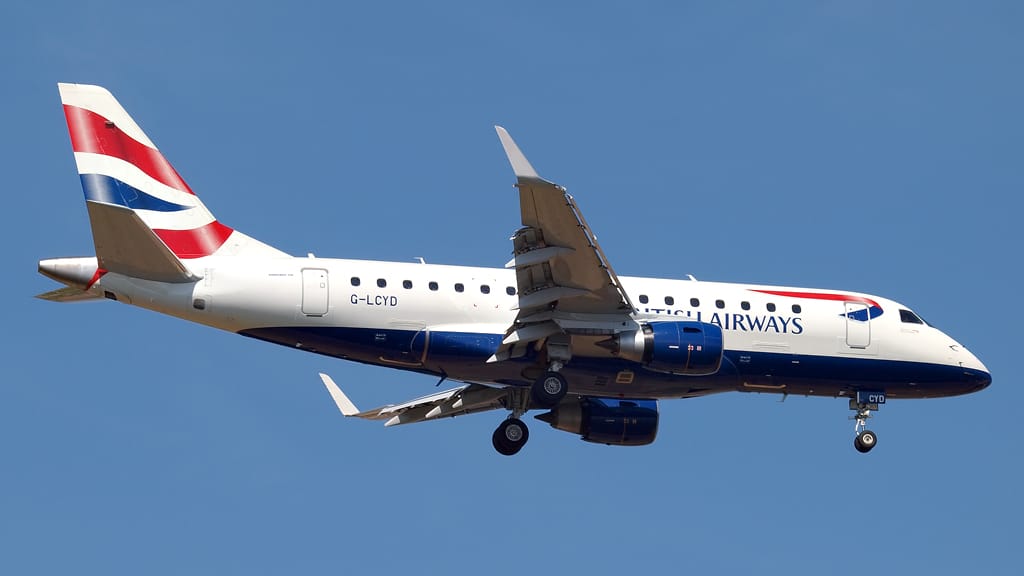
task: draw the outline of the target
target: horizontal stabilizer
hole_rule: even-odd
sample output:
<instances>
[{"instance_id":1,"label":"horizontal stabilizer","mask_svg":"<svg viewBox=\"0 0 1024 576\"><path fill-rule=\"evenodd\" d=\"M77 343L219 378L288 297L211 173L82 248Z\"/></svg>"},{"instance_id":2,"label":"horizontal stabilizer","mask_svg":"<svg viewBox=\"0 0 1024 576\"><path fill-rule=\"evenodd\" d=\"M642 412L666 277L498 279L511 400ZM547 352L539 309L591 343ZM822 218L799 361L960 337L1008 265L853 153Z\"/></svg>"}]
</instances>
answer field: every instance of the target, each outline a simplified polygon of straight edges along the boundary
<instances>
[{"instance_id":1,"label":"horizontal stabilizer","mask_svg":"<svg viewBox=\"0 0 1024 576\"><path fill-rule=\"evenodd\" d=\"M100 267L110 272L147 280L172 283L187 283L197 280L154 232L139 217L132 209L117 205L88 201L87 206L91 222L96 253Z\"/></svg>"},{"instance_id":2,"label":"horizontal stabilizer","mask_svg":"<svg viewBox=\"0 0 1024 576\"><path fill-rule=\"evenodd\" d=\"M56 302L75 302L95 300L102 300L102 297L88 291L75 287L65 287L37 295L36 298Z\"/></svg>"}]
</instances>

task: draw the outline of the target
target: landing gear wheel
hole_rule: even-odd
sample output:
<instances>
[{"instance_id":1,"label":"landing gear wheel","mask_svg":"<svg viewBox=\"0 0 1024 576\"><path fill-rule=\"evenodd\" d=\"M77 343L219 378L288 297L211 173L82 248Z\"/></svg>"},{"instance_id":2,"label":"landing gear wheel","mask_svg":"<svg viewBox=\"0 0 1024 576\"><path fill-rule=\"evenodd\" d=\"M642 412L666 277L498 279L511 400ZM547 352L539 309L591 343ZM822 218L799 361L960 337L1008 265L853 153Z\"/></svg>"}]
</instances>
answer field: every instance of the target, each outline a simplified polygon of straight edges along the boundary
<instances>
[{"instance_id":1,"label":"landing gear wheel","mask_svg":"<svg viewBox=\"0 0 1024 576\"><path fill-rule=\"evenodd\" d=\"M568 387L567 381L561 374L552 371L548 371L535 381L531 388L531 396L534 404L542 408L551 408L557 405L567 393Z\"/></svg>"},{"instance_id":2,"label":"landing gear wheel","mask_svg":"<svg viewBox=\"0 0 1024 576\"><path fill-rule=\"evenodd\" d=\"M529 431L527 426L520 420L516 418L509 418L502 422L494 432L492 436L492 442L495 449L502 455L510 456L519 452L529 439Z\"/></svg>"},{"instance_id":3,"label":"landing gear wheel","mask_svg":"<svg viewBox=\"0 0 1024 576\"><path fill-rule=\"evenodd\" d=\"M868 453L877 443L877 437L874 432L868 430L864 430L855 437L854 445L857 450L862 453Z\"/></svg>"}]
</instances>

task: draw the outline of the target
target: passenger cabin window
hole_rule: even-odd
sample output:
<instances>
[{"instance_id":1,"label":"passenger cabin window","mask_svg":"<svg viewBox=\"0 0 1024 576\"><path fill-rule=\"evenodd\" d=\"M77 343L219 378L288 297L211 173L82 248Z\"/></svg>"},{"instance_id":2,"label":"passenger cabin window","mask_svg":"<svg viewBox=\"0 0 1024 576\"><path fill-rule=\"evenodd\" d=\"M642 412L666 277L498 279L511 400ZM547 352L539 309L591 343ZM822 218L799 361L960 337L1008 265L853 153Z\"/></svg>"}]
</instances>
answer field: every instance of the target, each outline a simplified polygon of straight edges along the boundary
<instances>
[{"instance_id":1,"label":"passenger cabin window","mask_svg":"<svg viewBox=\"0 0 1024 576\"><path fill-rule=\"evenodd\" d=\"M429 281L428 286L429 290L433 291L437 291L439 287L438 283L435 281Z\"/></svg>"},{"instance_id":2,"label":"passenger cabin window","mask_svg":"<svg viewBox=\"0 0 1024 576\"><path fill-rule=\"evenodd\" d=\"M377 279L377 286L381 288L382 288L386 287L387 283L385 279Z\"/></svg>"},{"instance_id":3,"label":"passenger cabin window","mask_svg":"<svg viewBox=\"0 0 1024 576\"><path fill-rule=\"evenodd\" d=\"M645 304L649 302L648 296L646 295L640 295L639 298L640 303Z\"/></svg>"},{"instance_id":4,"label":"passenger cabin window","mask_svg":"<svg viewBox=\"0 0 1024 576\"><path fill-rule=\"evenodd\" d=\"M725 307L725 304L723 300L716 300L715 304L717 308L722 309L726 308Z\"/></svg>"},{"instance_id":5,"label":"passenger cabin window","mask_svg":"<svg viewBox=\"0 0 1024 576\"><path fill-rule=\"evenodd\" d=\"M692 298L691 297L690 302L691 307L698 307L700 306L700 302L698 298Z\"/></svg>"},{"instance_id":6,"label":"passenger cabin window","mask_svg":"<svg viewBox=\"0 0 1024 576\"><path fill-rule=\"evenodd\" d=\"M509 287L506 287L506 293L511 296L516 294L516 288L511 286L507 286Z\"/></svg>"},{"instance_id":7,"label":"passenger cabin window","mask_svg":"<svg viewBox=\"0 0 1024 576\"><path fill-rule=\"evenodd\" d=\"M490 289L489 285L480 285L480 290L482 294L488 294L490 293Z\"/></svg>"},{"instance_id":8,"label":"passenger cabin window","mask_svg":"<svg viewBox=\"0 0 1024 576\"><path fill-rule=\"evenodd\" d=\"M746 311L750 310L751 307L749 302L745 301L741 301L741 308Z\"/></svg>"},{"instance_id":9,"label":"passenger cabin window","mask_svg":"<svg viewBox=\"0 0 1024 576\"><path fill-rule=\"evenodd\" d=\"M924 321L911 311L902 309L900 311L900 316L901 322L905 323L918 324L925 324Z\"/></svg>"},{"instance_id":10,"label":"passenger cabin window","mask_svg":"<svg viewBox=\"0 0 1024 576\"><path fill-rule=\"evenodd\" d=\"M464 285L461 283L456 283L454 286L455 291L460 293L464 292Z\"/></svg>"},{"instance_id":11,"label":"passenger cabin window","mask_svg":"<svg viewBox=\"0 0 1024 576\"><path fill-rule=\"evenodd\" d=\"M359 286L360 284L360 278L358 277L352 277L351 280L351 285L354 286Z\"/></svg>"},{"instance_id":12,"label":"passenger cabin window","mask_svg":"<svg viewBox=\"0 0 1024 576\"><path fill-rule=\"evenodd\" d=\"M776 310L776 305L773 303L768 303L766 307L769 312L775 312Z\"/></svg>"},{"instance_id":13,"label":"passenger cabin window","mask_svg":"<svg viewBox=\"0 0 1024 576\"><path fill-rule=\"evenodd\" d=\"M406 289L410 289L414 286L413 285L412 281L408 280L404 280L403 283L403 287Z\"/></svg>"},{"instance_id":14,"label":"passenger cabin window","mask_svg":"<svg viewBox=\"0 0 1024 576\"><path fill-rule=\"evenodd\" d=\"M670 306L675 304L674 303L674 298L671 296L666 296L664 299L665 304Z\"/></svg>"},{"instance_id":15,"label":"passenger cabin window","mask_svg":"<svg viewBox=\"0 0 1024 576\"><path fill-rule=\"evenodd\" d=\"M797 304L793 304L795 305L792 305L792 312L797 314L801 313L802 309L801 305Z\"/></svg>"}]
</instances>

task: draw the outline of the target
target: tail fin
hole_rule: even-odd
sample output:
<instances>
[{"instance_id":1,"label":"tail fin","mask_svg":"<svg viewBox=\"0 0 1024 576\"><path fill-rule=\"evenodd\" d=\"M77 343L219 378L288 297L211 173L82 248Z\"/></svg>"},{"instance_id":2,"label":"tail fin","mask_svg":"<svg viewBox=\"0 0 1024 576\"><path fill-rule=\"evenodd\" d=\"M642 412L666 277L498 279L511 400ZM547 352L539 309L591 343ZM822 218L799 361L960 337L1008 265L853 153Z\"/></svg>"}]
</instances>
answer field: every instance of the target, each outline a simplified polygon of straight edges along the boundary
<instances>
[{"instance_id":1,"label":"tail fin","mask_svg":"<svg viewBox=\"0 0 1024 576\"><path fill-rule=\"evenodd\" d=\"M76 161L87 203L100 268L161 281L187 281L192 278L184 261L215 255L240 255L287 256L281 252L246 236L219 222L210 212L109 91L99 86L60 83L59 88Z\"/></svg>"}]
</instances>

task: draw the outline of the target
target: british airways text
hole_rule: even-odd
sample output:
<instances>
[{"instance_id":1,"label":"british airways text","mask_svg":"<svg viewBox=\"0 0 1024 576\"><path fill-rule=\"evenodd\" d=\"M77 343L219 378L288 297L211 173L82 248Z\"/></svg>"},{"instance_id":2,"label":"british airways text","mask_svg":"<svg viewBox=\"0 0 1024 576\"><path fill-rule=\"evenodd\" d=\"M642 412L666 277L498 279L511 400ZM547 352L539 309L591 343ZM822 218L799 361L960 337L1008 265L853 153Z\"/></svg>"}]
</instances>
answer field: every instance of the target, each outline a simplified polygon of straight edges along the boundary
<instances>
[{"instance_id":1,"label":"british airways text","mask_svg":"<svg viewBox=\"0 0 1024 576\"><path fill-rule=\"evenodd\" d=\"M733 313L713 313L705 320L701 311L657 308L645 308L637 311L650 314L682 316L701 322L707 322L718 326L725 330L752 332L772 332L782 334L800 335L804 330L801 317L773 315L757 315Z\"/></svg>"}]
</instances>

